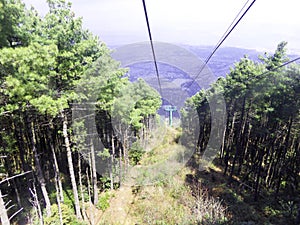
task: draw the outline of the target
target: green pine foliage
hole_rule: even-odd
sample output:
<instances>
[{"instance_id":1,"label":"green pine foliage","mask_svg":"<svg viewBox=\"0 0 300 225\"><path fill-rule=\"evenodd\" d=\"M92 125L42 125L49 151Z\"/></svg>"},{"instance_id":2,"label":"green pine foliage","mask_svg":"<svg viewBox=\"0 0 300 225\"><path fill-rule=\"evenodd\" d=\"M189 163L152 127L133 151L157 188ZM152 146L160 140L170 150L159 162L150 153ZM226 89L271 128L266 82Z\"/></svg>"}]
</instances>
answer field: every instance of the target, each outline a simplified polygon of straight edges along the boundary
<instances>
[{"instance_id":1,"label":"green pine foliage","mask_svg":"<svg viewBox=\"0 0 300 225\"><path fill-rule=\"evenodd\" d=\"M197 152L200 156L205 149L209 139L211 124L208 96L217 91L223 95L226 103L227 122L221 148L217 149L224 174L229 177L229 183L238 182L250 189L253 198L258 201L261 197L280 198L287 202L292 201L295 206L299 200L299 185L299 158L300 128L299 124L300 106L299 98L300 92L300 69L299 64L294 64L284 67L277 68L287 61L286 50L286 42L281 42L273 55L266 55L262 58L260 63L252 61L246 56L236 63L226 78L222 78L212 85L210 89L200 92L187 101L187 105L183 120L186 129L193 126L193 121L189 121L196 111L198 115L200 130L198 134L190 134L194 138L186 139L194 143L198 141Z\"/></svg>"}]
</instances>

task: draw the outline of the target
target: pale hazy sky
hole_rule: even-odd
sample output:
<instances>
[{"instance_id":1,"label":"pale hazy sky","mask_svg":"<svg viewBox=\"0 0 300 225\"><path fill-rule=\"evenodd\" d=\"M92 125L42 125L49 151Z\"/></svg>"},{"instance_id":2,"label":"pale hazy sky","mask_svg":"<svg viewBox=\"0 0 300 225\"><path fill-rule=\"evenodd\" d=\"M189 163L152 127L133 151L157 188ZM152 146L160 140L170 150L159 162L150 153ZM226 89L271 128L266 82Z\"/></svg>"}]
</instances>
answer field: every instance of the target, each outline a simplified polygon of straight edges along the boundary
<instances>
[{"instance_id":1,"label":"pale hazy sky","mask_svg":"<svg viewBox=\"0 0 300 225\"><path fill-rule=\"evenodd\" d=\"M198 45L215 45L239 11L246 2L246 0L146 0L153 40L174 43L189 44ZM252 7L225 42L223 46L232 46L248 48L275 50L277 44L281 41L288 41L288 47L291 52L296 51L300 53L300 0L257 0ZM105 42L109 45L127 44L142 41L148 41L148 36L142 2L142 0L71 0L75 14L83 17L84 26L100 37ZM39 11L44 15L47 10L46 0L23 0L28 6L32 4Z\"/></svg>"}]
</instances>

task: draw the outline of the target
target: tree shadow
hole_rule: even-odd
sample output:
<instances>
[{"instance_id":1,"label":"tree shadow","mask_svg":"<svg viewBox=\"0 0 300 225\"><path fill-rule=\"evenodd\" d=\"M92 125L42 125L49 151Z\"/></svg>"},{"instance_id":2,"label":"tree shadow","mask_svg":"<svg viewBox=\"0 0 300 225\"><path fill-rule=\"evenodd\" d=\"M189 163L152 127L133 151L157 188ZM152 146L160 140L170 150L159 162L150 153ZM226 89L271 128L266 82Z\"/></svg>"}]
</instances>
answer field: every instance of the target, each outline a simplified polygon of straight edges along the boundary
<instances>
[{"instance_id":1,"label":"tree shadow","mask_svg":"<svg viewBox=\"0 0 300 225\"><path fill-rule=\"evenodd\" d=\"M252 225L257 224L272 224L285 225L289 224L291 225L296 224L295 219L297 210L295 208L294 212L288 212L288 209L284 209L285 206L278 202L280 201L269 194L261 195L258 200L254 200L254 191L240 182L237 177L230 178L223 173L223 168L220 161L217 158L210 167L203 171L198 170L199 165L197 156L193 156L187 164L186 166L192 170L192 173L186 175L185 180L186 185L190 187L193 193L196 193L199 183L203 190L207 191L209 195L222 202L222 203L227 209L227 224L239 225L242 224Z\"/></svg>"}]
</instances>

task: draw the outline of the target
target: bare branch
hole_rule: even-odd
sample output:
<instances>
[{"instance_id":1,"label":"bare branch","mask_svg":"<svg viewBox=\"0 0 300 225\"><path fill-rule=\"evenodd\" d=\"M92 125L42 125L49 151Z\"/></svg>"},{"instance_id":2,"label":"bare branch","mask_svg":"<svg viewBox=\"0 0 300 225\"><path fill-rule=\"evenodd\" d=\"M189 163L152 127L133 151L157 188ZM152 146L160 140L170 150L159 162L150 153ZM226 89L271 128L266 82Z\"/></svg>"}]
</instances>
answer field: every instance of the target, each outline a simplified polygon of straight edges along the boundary
<instances>
[{"instance_id":1,"label":"bare branch","mask_svg":"<svg viewBox=\"0 0 300 225\"><path fill-rule=\"evenodd\" d=\"M5 205L5 209L7 207L12 200L9 200ZM2 196L0 197L5 197L3 196Z\"/></svg>"},{"instance_id":2,"label":"bare branch","mask_svg":"<svg viewBox=\"0 0 300 225\"><path fill-rule=\"evenodd\" d=\"M0 181L0 185L5 182L9 182L8 181L17 177L19 177L27 174L32 172L33 171L28 171L21 174L18 174L8 178L4 179L5 180Z\"/></svg>"},{"instance_id":3,"label":"bare branch","mask_svg":"<svg viewBox=\"0 0 300 225\"><path fill-rule=\"evenodd\" d=\"M9 219L10 220L20 212L23 210L23 207L21 208L12 215Z\"/></svg>"},{"instance_id":4,"label":"bare branch","mask_svg":"<svg viewBox=\"0 0 300 225\"><path fill-rule=\"evenodd\" d=\"M5 210L8 211L16 205L12 205Z\"/></svg>"}]
</instances>

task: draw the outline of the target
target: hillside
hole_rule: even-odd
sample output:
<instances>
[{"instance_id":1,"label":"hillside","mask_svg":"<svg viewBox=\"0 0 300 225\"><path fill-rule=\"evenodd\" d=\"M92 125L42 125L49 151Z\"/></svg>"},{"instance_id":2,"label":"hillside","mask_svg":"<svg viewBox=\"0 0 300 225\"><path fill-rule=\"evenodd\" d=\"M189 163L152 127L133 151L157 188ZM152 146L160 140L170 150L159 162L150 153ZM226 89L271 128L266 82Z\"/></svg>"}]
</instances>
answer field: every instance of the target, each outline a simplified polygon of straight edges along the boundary
<instances>
[{"instance_id":1,"label":"hillside","mask_svg":"<svg viewBox=\"0 0 300 225\"><path fill-rule=\"evenodd\" d=\"M208 66L214 74L218 77L225 77L228 72L229 72L229 68L234 66L234 63L238 62L238 61L246 55L251 59L257 61L258 59L257 55L262 55L263 53L255 50L253 49L249 49L233 47L221 47L221 48L217 50L213 57L211 59L208 64ZM184 47L196 55L202 60L204 61L209 55L214 47L212 46L196 46L184 45Z\"/></svg>"},{"instance_id":2,"label":"hillside","mask_svg":"<svg viewBox=\"0 0 300 225\"><path fill-rule=\"evenodd\" d=\"M202 72L196 82L189 86L195 77L185 71L184 71L176 65L169 64L158 60L158 68L162 85L165 92L177 92L179 93L185 91L190 97L203 88L205 88L212 82L204 77L201 79L207 72ZM261 62L258 58L266 53L257 50L234 47L222 47L216 51L216 52L207 65L215 81L219 77L225 77L230 72L230 68L233 68L235 63L245 56L254 61ZM159 89L157 82L155 67L152 61L142 61L127 65L129 69L129 80L134 81L140 78L144 79L149 84L157 90ZM208 57L214 47L212 46L202 46L182 45L178 48L183 48L203 61ZM171 57L176 57L177 51L167 53L173 56ZM297 57L297 55L287 55L291 59ZM112 46L113 49L117 49L121 46ZM158 50L157 57L158 59L161 57ZM190 63L188 60L184 63ZM172 84L171 87L166 84ZM141 51L140 47L137 51ZM117 60L121 60L118 57Z\"/></svg>"},{"instance_id":3,"label":"hillside","mask_svg":"<svg viewBox=\"0 0 300 225\"><path fill-rule=\"evenodd\" d=\"M170 169L153 171L152 169L152 173L147 172L147 167L159 168L159 164L167 159L174 150L182 147L177 143L181 133L178 129L168 127L163 140L155 143L144 155L139 164L131 168L131 171L121 188L112 191L108 191L100 196L111 196L106 200L107 208L98 212L97 220L96 224L101 225L108 224L113 225L122 224L126 225L135 224L204 224L219 225L223 224L234 225L274 224L278 225L293 224L293 220L290 217L290 211L292 206L283 201L279 203L270 197L262 195L260 200L257 201L252 198L253 193L253 189L235 176L232 182L227 176L223 175L224 168L217 159L212 163L203 171L198 171L199 161L195 154L185 166L172 171L171 166L166 167Z\"/></svg>"},{"instance_id":4,"label":"hillside","mask_svg":"<svg viewBox=\"0 0 300 225\"><path fill-rule=\"evenodd\" d=\"M201 68L204 61L211 52L213 48L212 46L196 46L184 45L180 46L159 42L155 45L158 68L161 86L163 91L163 96L164 104L168 104L177 105L179 108L183 106L185 99L194 95L201 89L206 89L219 77L225 77L236 62L246 55L251 59L258 61L257 57L260 53L254 50L245 49L241 48L227 47L220 48L205 68ZM149 46L149 43L144 42L118 47L114 46L115 51L113 52L112 57L122 62L122 66L129 68L128 74L130 81L134 82L139 78L143 79L152 87L159 91L160 89L158 84L156 72ZM163 116L163 109L158 113ZM199 74L201 69L204 70Z\"/></svg>"}]
</instances>

